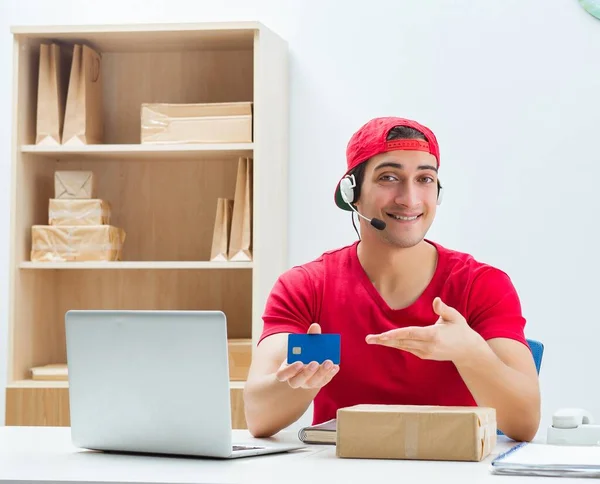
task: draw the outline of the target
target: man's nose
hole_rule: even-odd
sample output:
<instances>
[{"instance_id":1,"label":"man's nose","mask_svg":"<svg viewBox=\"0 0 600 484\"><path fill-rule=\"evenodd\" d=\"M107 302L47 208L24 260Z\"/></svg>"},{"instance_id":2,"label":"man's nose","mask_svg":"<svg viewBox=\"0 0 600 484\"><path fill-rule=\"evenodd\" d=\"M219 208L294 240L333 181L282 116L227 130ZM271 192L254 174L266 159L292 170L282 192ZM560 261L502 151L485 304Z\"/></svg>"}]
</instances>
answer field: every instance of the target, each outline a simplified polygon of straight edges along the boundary
<instances>
[{"instance_id":1,"label":"man's nose","mask_svg":"<svg viewBox=\"0 0 600 484\"><path fill-rule=\"evenodd\" d=\"M410 207L415 206L418 202L418 192L417 187L410 183L405 183L400 187L395 199L395 204Z\"/></svg>"}]
</instances>

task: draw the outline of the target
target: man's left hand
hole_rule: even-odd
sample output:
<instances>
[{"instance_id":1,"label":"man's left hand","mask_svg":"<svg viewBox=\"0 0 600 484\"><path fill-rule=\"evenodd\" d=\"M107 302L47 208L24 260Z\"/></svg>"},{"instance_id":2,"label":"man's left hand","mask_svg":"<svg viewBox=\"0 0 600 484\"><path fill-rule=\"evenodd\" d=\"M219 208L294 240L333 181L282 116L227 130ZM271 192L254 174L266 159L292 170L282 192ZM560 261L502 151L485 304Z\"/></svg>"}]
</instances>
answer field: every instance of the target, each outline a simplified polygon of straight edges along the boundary
<instances>
[{"instance_id":1,"label":"man's left hand","mask_svg":"<svg viewBox=\"0 0 600 484\"><path fill-rule=\"evenodd\" d=\"M479 351L484 341L482 337L469 326L465 318L455 309L445 304L440 298L436 297L433 302L434 312L440 317L435 324L423 327L415 326L395 329L379 334L366 336L367 344L377 344L392 347L410 352L423 359L459 362L463 361Z\"/></svg>"}]
</instances>

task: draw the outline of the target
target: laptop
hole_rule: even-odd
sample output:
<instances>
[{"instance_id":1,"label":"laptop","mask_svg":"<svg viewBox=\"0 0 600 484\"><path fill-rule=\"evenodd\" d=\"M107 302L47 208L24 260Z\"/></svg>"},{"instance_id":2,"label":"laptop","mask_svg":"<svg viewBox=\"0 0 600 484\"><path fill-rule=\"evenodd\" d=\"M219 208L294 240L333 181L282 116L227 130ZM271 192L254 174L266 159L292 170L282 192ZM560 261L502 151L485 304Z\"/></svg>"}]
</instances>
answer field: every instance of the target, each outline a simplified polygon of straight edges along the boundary
<instances>
[{"instance_id":1,"label":"laptop","mask_svg":"<svg viewBox=\"0 0 600 484\"><path fill-rule=\"evenodd\" d=\"M287 445L270 442L264 443L251 439L243 443L232 442L232 434L226 317L222 311L70 310L65 315L71 434L73 445L91 450L222 458L234 458L285 452L305 447L301 444Z\"/></svg>"}]
</instances>

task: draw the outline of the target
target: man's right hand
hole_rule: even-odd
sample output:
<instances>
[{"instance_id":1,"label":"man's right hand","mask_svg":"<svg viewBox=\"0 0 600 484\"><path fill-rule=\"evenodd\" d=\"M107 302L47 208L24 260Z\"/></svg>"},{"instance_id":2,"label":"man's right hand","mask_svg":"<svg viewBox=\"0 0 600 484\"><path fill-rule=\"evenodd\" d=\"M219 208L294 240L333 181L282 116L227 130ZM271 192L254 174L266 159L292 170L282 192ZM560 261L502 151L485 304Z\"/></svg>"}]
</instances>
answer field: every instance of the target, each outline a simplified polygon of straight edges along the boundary
<instances>
[{"instance_id":1,"label":"man's right hand","mask_svg":"<svg viewBox=\"0 0 600 484\"><path fill-rule=\"evenodd\" d=\"M305 364L301 362L295 362L290 365L285 360L275 374L277 380L281 382L287 382L291 388L315 389L319 389L329 383L339 370L339 365L335 365L331 360L327 360L320 364L315 361ZM306 334L321 334L321 329L319 323L312 323Z\"/></svg>"}]
</instances>

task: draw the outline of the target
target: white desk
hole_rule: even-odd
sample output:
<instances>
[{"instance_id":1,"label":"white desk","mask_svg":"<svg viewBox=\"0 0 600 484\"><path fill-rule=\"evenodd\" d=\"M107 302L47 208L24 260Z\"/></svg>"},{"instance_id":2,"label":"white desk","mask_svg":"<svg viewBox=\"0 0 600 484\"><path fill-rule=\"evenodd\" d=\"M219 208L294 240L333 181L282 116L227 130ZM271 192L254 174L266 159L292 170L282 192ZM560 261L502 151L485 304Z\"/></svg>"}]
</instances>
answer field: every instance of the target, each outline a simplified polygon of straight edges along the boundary
<instances>
[{"instance_id":1,"label":"white desk","mask_svg":"<svg viewBox=\"0 0 600 484\"><path fill-rule=\"evenodd\" d=\"M112 454L76 449L70 443L70 427L0 427L0 482L75 483L187 483L298 483L306 484L329 483L413 483L443 482L448 484L495 483L502 481L514 484L525 483L532 484L541 478L531 477L496 476L489 473L488 465L492 457L515 444L502 436L492 455L481 462L458 462L343 459L335 457L335 446L309 446L305 449L289 453L225 460ZM297 433L283 432L272 439L281 442L297 442ZM237 441L256 442L246 431L233 431ZM582 479L559 478L561 484L572 482L582 484Z\"/></svg>"}]
</instances>

